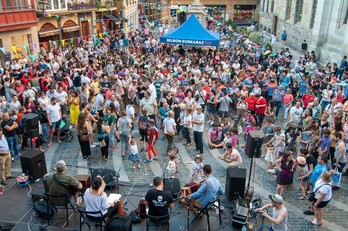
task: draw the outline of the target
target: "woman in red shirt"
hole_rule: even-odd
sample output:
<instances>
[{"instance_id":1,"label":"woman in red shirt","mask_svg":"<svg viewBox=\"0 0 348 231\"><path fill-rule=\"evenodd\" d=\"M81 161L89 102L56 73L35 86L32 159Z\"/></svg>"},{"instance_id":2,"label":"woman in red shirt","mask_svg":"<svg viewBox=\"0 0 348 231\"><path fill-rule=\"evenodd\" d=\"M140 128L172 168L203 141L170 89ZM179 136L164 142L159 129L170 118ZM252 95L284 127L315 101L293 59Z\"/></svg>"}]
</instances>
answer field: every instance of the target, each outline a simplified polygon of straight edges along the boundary
<instances>
[{"instance_id":1,"label":"woman in red shirt","mask_svg":"<svg viewBox=\"0 0 348 231\"><path fill-rule=\"evenodd\" d=\"M258 125L260 127L262 126L264 117L265 117L265 113L267 106L267 104L266 99L259 94L256 94L256 104L255 102L256 113Z\"/></svg>"},{"instance_id":2,"label":"woman in red shirt","mask_svg":"<svg viewBox=\"0 0 348 231\"><path fill-rule=\"evenodd\" d=\"M286 93L283 98L283 102L285 107L284 118L284 123L287 119L288 115L293 103L294 98L292 94L292 92L290 88L288 88L286 92Z\"/></svg>"}]
</instances>

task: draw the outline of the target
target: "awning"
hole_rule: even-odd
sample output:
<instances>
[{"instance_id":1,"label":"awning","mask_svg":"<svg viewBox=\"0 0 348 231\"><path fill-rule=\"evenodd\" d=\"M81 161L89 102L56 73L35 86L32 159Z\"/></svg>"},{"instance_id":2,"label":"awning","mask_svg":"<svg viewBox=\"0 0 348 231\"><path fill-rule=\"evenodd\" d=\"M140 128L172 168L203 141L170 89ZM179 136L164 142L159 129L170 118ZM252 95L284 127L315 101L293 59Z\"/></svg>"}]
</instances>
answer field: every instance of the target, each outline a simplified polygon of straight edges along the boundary
<instances>
[{"instance_id":1,"label":"awning","mask_svg":"<svg viewBox=\"0 0 348 231\"><path fill-rule=\"evenodd\" d=\"M65 32L79 31L80 27L81 26L75 25L77 26L73 26L62 28L64 33Z\"/></svg>"},{"instance_id":2,"label":"awning","mask_svg":"<svg viewBox=\"0 0 348 231\"><path fill-rule=\"evenodd\" d=\"M105 15L103 16L109 19L114 21L116 25L117 24L120 24L121 23L118 17L117 17L113 15Z\"/></svg>"},{"instance_id":3,"label":"awning","mask_svg":"<svg viewBox=\"0 0 348 231\"><path fill-rule=\"evenodd\" d=\"M50 30L37 33L39 34L39 37L46 37L54 35L58 35L59 33L59 29L53 29L55 30Z\"/></svg>"}]
</instances>

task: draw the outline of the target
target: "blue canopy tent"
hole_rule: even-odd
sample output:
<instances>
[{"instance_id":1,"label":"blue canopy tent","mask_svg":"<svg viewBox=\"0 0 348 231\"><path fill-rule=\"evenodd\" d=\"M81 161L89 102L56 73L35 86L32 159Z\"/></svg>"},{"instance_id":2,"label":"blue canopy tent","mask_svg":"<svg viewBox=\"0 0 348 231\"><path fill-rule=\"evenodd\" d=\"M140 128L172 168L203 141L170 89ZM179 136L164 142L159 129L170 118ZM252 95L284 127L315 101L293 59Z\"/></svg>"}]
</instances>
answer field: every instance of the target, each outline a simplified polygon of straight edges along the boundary
<instances>
[{"instance_id":1,"label":"blue canopy tent","mask_svg":"<svg viewBox=\"0 0 348 231\"><path fill-rule=\"evenodd\" d=\"M160 42L162 43L175 44L179 44L187 46L218 46L220 39L220 34L218 33L207 30L203 27L194 14L192 14L180 27L175 29L160 37Z\"/></svg>"}]
</instances>

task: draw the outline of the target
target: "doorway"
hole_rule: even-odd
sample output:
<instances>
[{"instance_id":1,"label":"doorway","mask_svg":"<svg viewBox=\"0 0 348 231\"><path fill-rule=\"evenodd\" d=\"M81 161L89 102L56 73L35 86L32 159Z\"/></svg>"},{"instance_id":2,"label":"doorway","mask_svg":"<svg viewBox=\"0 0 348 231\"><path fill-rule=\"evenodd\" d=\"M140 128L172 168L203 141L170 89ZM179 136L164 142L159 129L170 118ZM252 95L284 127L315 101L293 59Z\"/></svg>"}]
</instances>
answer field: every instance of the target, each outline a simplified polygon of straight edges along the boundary
<instances>
[{"instance_id":1,"label":"doorway","mask_svg":"<svg viewBox=\"0 0 348 231\"><path fill-rule=\"evenodd\" d=\"M273 22L272 29L272 33L276 34L277 32L278 18L278 16L273 16Z\"/></svg>"},{"instance_id":2,"label":"doorway","mask_svg":"<svg viewBox=\"0 0 348 231\"><path fill-rule=\"evenodd\" d=\"M88 36L90 35L89 30L89 23L86 19L86 21L81 22L81 36Z\"/></svg>"}]
</instances>

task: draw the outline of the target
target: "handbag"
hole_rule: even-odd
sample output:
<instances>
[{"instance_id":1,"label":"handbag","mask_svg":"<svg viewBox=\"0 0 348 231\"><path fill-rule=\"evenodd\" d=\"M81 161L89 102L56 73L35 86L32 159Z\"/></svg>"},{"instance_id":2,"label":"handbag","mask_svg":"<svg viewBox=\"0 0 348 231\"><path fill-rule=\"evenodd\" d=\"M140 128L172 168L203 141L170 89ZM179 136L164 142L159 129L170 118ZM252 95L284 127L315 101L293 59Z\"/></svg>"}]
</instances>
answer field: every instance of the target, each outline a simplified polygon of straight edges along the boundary
<instances>
[{"instance_id":1,"label":"handbag","mask_svg":"<svg viewBox=\"0 0 348 231\"><path fill-rule=\"evenodd\" d=\"M340 187L341 177L342 179L342 173L338 171L338 170L337 166L335 169L330 171L331 175L331 183L333 187Z\"/></svg>"},{"instance_id":2,"label":"handbag","mask_svg":"<svg viewBox=\"0 0 348 231\"><path fill-rule=\"evenodd\" d=\"M172 136L174 135L174 130L168 130L167 128L167 135ZM167 120L168 120L166 117L166 126L167 124ZM167 125L167 127L168 127L168 126Z\"/></svg>"},{"instance_id":3,"label":"handbag","mask_svg":"<svg viewBox=\"0 0 348 231\"><path fill-rule=\"evenodd\" d=\"M84 142L89 141L89 135L88 135L84 134L86 135L81 135L81 141L82 141Z\"/></svg>"},{"instance_id":4,"label":"handbag","mask_svg":"<svg viewBox=\"0 0 348 231\"><path fill-rule=\"evenodd\" d=\"M315 191L310 193L309 196L308 201L313 202L315 199L315 194L321 187L325 185L330 185L328 184L322 184L322 185L315 190Z\"/></svg>"},{"instance_id":5,"label":"handbag","mask_svg":"<svg viewBox=\"0 0 348 231\"><path fill-rule=\"evenodd\" d=\"M106 144L105 139L102 139L99 144L101 148L106 146Z\"/></svg>"}]
</instances>

